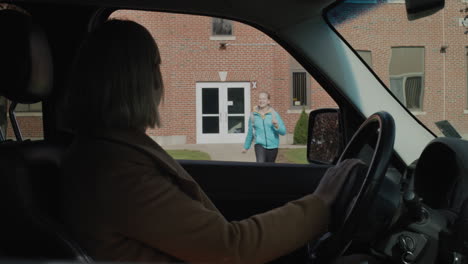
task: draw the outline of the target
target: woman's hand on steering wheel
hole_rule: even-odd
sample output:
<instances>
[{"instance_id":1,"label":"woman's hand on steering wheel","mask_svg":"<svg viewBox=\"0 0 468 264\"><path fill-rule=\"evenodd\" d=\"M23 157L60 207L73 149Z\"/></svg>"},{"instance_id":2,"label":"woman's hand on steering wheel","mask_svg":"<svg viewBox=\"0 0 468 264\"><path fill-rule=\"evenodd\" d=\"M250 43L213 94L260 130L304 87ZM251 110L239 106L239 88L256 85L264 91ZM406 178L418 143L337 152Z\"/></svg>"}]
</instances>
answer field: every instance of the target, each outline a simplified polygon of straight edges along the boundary
<instances>
[{"instance_id":1,"label":"woman's hand on steering wheel","mask_svg":"<svg viewBox=\"0 0 468 264\"><path fill-rule=\"evenodd\" d=\"M314 193L318 197L330 208L333 203L338 195L351 171L355 165L359 164L363 164L363 162L357 159L348 159L339 163L335 166L328 169L324 176L322 178L317 188Z\"/></svg>"},{"instance_id":2,"label":"woman's hand on steering wheel","mask_svg":"<svg viewBox=\"0 0 468 264\"><path fill-rule=\"evenodd\" d=\"M331 204L332 214L329 236L320 244L315 255L317 263L329 263L334 259L342 255L354 239L368 229L369 222L374 218L369 217L378 210L373 210L373 202L378 194L392 155L395 136L395 126L392 116L385 112L379 112L370 116L358 129L347 145L338 161L338 165L327 172L315 192L320 198L324 199L325 203ZM350 166L357 158L364 160L365 164L356 170L356 175L349 177L341 177L349 175L355 166ZM330 186L339 184L341 186Z\"/></svg>"}]
</instances>

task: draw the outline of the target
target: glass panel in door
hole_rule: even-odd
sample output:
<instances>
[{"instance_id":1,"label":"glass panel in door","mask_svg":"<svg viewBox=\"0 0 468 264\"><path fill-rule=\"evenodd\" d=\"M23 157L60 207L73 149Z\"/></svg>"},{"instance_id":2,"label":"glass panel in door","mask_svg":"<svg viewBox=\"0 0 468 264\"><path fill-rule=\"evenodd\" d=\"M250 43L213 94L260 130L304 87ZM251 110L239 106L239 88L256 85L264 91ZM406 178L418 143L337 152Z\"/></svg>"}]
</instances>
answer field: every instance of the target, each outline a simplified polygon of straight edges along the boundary
<instances>
[{"instance_id":1,"label":"glass panel in door","mask_svg":"<svg viewBox=\"0 0 468 264\"><path fill-rule=\"evenodd\" d=\"M227 88L227 129L228 134L236 134L245 133L245 88Z\"/></svg>"},{"instance_id":2,"label":"glass panel in door","mask_svg":"<svg viewBox=\"0 0 468 264\"><path fill-rule=\"evenodd\" d=\"M202 88L202 134L217 134L220 132L219 125L220 125L219 118L220 120L219 111L219 88Z\"/></svg>"}]
</instances>

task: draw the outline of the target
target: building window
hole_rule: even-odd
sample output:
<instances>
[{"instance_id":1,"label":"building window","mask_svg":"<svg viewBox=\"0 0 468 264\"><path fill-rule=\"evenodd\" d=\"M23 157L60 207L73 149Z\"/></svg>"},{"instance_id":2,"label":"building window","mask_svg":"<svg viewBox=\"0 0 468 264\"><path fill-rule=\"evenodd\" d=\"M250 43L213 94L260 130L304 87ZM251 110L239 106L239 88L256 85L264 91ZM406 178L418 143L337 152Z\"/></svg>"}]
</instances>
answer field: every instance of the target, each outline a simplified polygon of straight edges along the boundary
<instances>
[{"instance_id":1,"label":"building window","mask_svg":"<svg viewBox=\"0 0 468 264\"><path fill-rule=\"evenodd\" d=\"M292 57L290 57L291 87L291 104L292 108L301 108L305 106L309 106L310 102L310 93L309 88L310 80L310 76L304 68Z\"/></svg>"},{"instance_id":2,"label":"building window","mask_svg":"<svg viewBox=\"0 0 468 264\"><path fill-rule=\"evenodd\" d=\"M292 74L292 78L293 102L293 106L307 106L307 73L304 71L293 71Z\"/></svg>"},{"instance_id":3,"label":"building window","mask_svg":"<svg viewBox=\"0 0 468 264\"><path fill-rule=\"evenodd\" d=\"M424 82L424 47L393 47L392 49L390 65L390 90L399 100L399 101L409 109L417 111L423 110Z\"/></svg>"},{"instance_id":4,"label":"building window","mask_svg":"<svg viewBox=\"0 0 468 264\"><path fill-rule=\"evenodd\" d=\"M233 28L232 22L233 21L221 18L213 18L212 21L212 36L231 36L233 35L233 31L232 26Z\"/></svg>"},{"instance_id":5,"label":"building window","mask_svg":"<svg viewBox=\"0 0 468 264\"><path fill-rule=\"evenodd\" d=\"M17 104L16 109L15 107L15 112L42 112L42 104L40 101L39 103L29 104Z\"/></svg>"},{"instance_id":6,"label":"building window","mask_svg":"<svg viewBox=\"0 0 468 264\"><path fill-rule=\"evenodd\" d=\"M372 68L372 56L371 51L357 50L358 55L359 55L370 68Z\"/></svg>"}]
</instances>

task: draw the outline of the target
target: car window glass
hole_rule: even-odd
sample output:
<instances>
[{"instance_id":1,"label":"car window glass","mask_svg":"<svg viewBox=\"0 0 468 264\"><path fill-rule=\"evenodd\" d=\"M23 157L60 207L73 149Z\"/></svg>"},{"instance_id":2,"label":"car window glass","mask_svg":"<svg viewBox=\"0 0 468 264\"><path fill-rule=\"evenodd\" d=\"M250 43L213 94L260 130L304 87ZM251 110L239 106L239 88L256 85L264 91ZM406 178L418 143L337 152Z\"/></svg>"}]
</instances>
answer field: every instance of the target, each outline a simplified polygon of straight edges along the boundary
<instances>
[{"instance_id":1,"label":"car window glass","mask_svg":"<svg viewBox=\"0 0 468 264\"><path fill-rule=\"evenodd\" d=\"M42 105L43 103L39 102L34 104L17 104L15 110L15 114L18 125L21 133L24 139L39 140L44 138L43 133ZM3 136L7 139L15 139L15 135L11 123L9 113L9 109L11 102L5 98L0 96L0 129Z\"/></svg>"},{"instance_id":2,"label":"car window glass","mask_svg":"<svg viewBox=\"0 0 468 264\"><path fill-rule=\"evenodd\" d=\"M468 12L466 1L446 1L446 7L432 15L413 21L408 20L404 1L383 0L370 2L362 1L346 1L337 5L327 13L327 17L333 26L367 64L371 61L371 68L378 76L397 100L434 133L438 136L459 137L468 138L468 45L466 39L468 32Z\"/></svg>"},{"instance_id":3,"label":"car window glass","mask_svg":"<svg viewBox=\"0 0 468 264\"><path fill-rule=\"evenodd\" d=\"M5 139L6 134L7 122L7 101L5 97L0 96L0 130L1 134Z\"/></svg>"},{"instance_id":4,"label":"car window glass","mask_svg":"<svg viewBox=\"0 0 468 264\"><path fill-rule=\"evenodd\" d=\"M155 39L160 50L162 62L161 67L165 89L164 99L160 107L162 127L146 131L149 135L171 154L178 159L200 159L246 161L256 161L253 143L247 153L242 153L249 129L253 108L258 105L259 94L264 91L270 93L270 104L279 115L286 127L286 135L279 137L279 150L276 162L295 163L306 163L305 141L294 145L294 131L302 111L309 112L314 109L329 107L337 107L335 103L305 69L279 45L265 34L250 26L226 19L202 16L156 12L127 10L117 10L109 17L131 20L141 24L149 30ZM265 147L276 147L275 142L267 140ZM266 136L257 134L256 139ZM272 135L266 134L267 139Z\"/></svg>"}]
</instances>

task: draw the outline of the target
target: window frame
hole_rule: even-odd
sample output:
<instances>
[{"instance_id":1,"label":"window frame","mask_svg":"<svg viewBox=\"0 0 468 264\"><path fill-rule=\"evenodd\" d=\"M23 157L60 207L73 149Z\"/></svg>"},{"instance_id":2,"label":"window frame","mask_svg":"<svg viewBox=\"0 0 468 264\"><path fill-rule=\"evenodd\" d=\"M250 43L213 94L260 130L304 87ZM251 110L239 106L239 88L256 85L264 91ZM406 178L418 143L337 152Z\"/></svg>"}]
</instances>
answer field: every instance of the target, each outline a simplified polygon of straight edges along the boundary
<instances>
[{"instance_id":1,"label":"window frame","mask_svg":"<svg viewBox=\"0 0 468 264\"><path fill-rule=\"evenodd\" d=\"M223 18L215 17L211 17L211 32L210 36L216 38L216 37L220 38L221 37L225 38L230 37L234 37L234 22L231 20ZM224 21L229 21L231 25L231 34L215 34L214 29L215 19L220 19Z\"/></svg>"},{"instance_id":2,"label":"window frame","mask_svg":"<svg viewBox=\"0 0 468 264\"><path fill-rule=\"evenodd\" d=\"M304 69L292 68L290 70L290 96L289 100L290 102L290 109L295 109L293 110L301 109L304 107L306 110L311 108L311 99L310 97L311 93L310 84L311 82L309 73ZM294 79L293 77L294 73L305 73L306 79L305 89L306 91L306 104L304 105L300 105L298 106L293 103L294 102L293 97L294 99Z\"/></svg>"}]
</instances>

